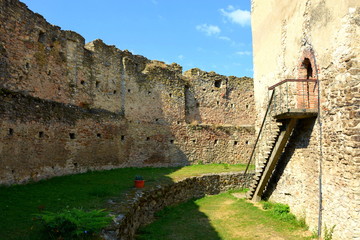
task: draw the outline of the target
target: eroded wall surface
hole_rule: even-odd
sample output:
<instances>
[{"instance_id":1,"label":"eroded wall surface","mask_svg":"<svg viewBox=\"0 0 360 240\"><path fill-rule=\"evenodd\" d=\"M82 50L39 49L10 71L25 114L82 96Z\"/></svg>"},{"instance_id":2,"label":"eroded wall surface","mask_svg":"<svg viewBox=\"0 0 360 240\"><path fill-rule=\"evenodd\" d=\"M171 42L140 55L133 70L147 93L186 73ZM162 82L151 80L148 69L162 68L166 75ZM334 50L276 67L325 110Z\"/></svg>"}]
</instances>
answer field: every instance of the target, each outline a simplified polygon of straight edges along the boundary
<instances>
[{"instance_id":1,"label":"eroded wall surface","mask_svg":"<svg viewBox=\"0 0 360 240\"><path fill-rule=\"evenodd\" d=\"M290 141L286 153L281 162L283 170L276 173L275 187L269 193L270 199L289 204L293 212L300 217L304 217L312 229L316 229L318 225L319 209L319 200L322 195L322 227L336 225L332 239L359 239L360 211L360 127L359 123L360 109L360 2L349 0L340 1L332 0L299 1L252 0L252 17L254 60L254 81L256 109L258 110L257 123L262 120L267 102L268 87L287 78L303 78L300 67L304 58L310 58L313 69L313 78L319 80L320 96L319 114L317 119L301 120ZM321 180L322 193L320 190L319 176Z\"/></svg>"},{"instance_id":2,"label":"eroded wall surface","mask_svg":"<svg viewBox=\"0 0 360 240\"><path fill-rule=\"evenodd\" d=\"M249 157L254 138L254 101L252 79L222 76L213 72L209 73L195 69L183 74L182 67L174 63L170 65L109 46L99 40L85 44L84 38L75 32L62 30L58 27L50 24L41 16L32 12L22 3L16 0L0 0L0 180L1 184L19 183L61 175L100 169L135 166L181 166L196 163L245 163Z\"/></svg>"}]
</instances>

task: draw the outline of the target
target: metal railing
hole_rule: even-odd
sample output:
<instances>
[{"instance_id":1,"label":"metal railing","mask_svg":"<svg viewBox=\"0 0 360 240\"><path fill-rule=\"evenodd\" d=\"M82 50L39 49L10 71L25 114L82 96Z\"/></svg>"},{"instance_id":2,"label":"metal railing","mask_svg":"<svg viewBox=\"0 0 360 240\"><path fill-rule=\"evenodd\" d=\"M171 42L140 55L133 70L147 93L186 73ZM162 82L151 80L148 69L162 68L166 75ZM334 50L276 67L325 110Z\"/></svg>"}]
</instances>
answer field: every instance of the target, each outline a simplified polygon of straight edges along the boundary
<instances>
[{"instance_id":1,"label":"metal railing","mask_svg":"<svg viewBox=\"0 0 360 240\"><path fill-rule=\"evenodd\" d=\"M284 113L293 112L303 112L308 110L312 111L316 111L318 106L318 83L316 79L286 79L268 88L269 91L272 90L271 96L270 96L265 114L258 134L250 157L246 168L244 172L244 178L249 170L249 165L257 165L257 158L261 157L261 152L268 147L266 144L270 135L271 138L271 133L274 127L277 128L276 121L273 117Z\"/></svg>"},{"instance_id":2,"label":"metal railing","mask_svg":"<svg viewBox=\"0 0 360 240\"><path fill-rule=\"evenodd\" d=\"M316 79L286 79L268 88L268 90L276 90L273 103L275 108L274 113L277 115L288 112L296 112L313 111L317 110L318 102L318 84Z\"/></svg>"}]
</instances>

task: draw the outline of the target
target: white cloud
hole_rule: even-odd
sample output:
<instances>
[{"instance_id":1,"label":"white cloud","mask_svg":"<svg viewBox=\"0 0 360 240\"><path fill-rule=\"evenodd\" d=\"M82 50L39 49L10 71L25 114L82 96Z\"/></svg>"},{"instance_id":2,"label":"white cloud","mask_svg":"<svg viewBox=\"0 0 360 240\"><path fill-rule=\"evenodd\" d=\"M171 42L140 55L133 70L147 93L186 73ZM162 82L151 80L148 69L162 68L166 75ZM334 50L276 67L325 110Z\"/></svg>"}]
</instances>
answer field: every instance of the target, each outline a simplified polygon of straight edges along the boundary
<instances>
[{"instance_id":1,"label":"white cloud","mask_svg":"<svg viewBox=\"0 0 360 240\"><path fill-rule=\"evenodd\" d=\"M219 36L218 38L222 40L228 41L232 41L231 40L229 37L223 36Z\"/></svg>"},{"instance_id":2,"label":"white cloud","mask_svg":"<svg viewBox=\"0 0 360 240\"><path fill-rule=\"evenodd\" d=\"M238 9L235 9L233 6L229 5L227 9L228 10L220 9L220 10L223 16L224 16L230 20L232 22L240 25L244 27L245 26L250 25L251 20L250 11Z\"/></svg>"},{"instance_id":3,"label":"white cloud","mask_svg":"<svg viewBox=\"0 0 360 240\"><path fill-rule=\"evenodd\" d=\"M183 60L184 58L184 56L183 55L179 55L178 58L178 59Z\"/></svg>"},{"instance_id":4,"label":"white cloud","mask_svg":"<svg viewBox=\"0 0 360 240\"><path fill-rule=\"evenodd\" d=\"M238 55L249 55L253 54L249 51L240 51L235 53Z\"/></svg>"},{"instance_id":5,"label":"white cloud","mask_svg":"<svg viewBox=\"0 0 360 240\"><path fill-rule=\"evenodd\" d=\"M158 2L159 1L155 0L150 1L155 5L159 4L158 3Z\"/></svg>"},{"instance_id":6,"label":"white cloud","mask_svg":"<svg viewBox=\"0 0 360 240\"><path fill-rule=\"evenodd\" d=\"M196 28L198 31L203 32L207 35L209 36L218 34L222 31L221 30L218 26L205 24L200 24L202 25L197 25Z\"/></svg>"}]
</instances>

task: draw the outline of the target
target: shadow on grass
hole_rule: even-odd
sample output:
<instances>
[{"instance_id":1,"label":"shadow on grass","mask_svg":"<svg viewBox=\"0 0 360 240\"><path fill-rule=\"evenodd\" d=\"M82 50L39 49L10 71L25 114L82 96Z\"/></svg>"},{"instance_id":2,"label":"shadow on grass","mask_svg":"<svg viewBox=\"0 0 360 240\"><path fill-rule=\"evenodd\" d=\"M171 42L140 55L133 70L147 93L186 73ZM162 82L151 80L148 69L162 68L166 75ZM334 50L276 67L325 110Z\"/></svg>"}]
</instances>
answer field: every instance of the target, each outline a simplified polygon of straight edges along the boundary
<instances>
[{"instance_id":1,"label":"shadow on grass","mask_svg":"<svg viewBox=\"0 0 360 240\"><path fill-rule=\"evenodd\" d=\"M81 174L57 177L51 179L25 185L18 185L10 187L0 187L0 239L13 240L35 240L48 239L48 237L43 235L41 226L39 222L35 221L34 214L44 211L51 211L55 212L65 208L102 209L106 207L109 199L116 199L116 201L126 200L127 193L134 191L134 177L141 174L146 180L146 188L151 188L158 185L174 182L168 175L180 169L178 166L171 168L128 168L90 172ZM198 210L194 203L191 202L184 205L186 211L179 216L179 223L186 221L194 221L192 228L181 232L174 230L172 234L188 234L191 232L200 236L205 233L207 238L167 238L170 239L220 239L217 235L216 231L212 228L206 216ZM140 238L143 239L154 239L145 234L150 238ZM170 211L168 208L165 212ZM158 230L160 231L161 225Z\"/></svg>"},{"instance_id":2,"label":"shadow on grass","mask_svg":"<svg viewBox=\"0 0 360 240\"><path fill-rule=\"evenodd\" d=\"M144 227L140 228L136 237L137 240L190 240L206 239L207 240L220 240L221 238L211 225L207 216L203 213L199 211L199 206L192 200L191 200L173 207L167 207L156 214L157 220L154 222Z\"/></svg>"}]
</instances>

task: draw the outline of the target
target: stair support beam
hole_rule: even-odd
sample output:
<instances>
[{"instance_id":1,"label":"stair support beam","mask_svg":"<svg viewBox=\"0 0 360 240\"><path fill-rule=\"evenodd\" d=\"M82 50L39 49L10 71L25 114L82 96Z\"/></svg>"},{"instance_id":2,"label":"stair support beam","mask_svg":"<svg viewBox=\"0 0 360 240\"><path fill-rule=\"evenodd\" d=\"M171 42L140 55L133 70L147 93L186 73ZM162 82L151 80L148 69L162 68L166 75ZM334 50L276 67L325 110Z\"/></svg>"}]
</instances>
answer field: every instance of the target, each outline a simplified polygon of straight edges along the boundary
<instances>
[{"instance_id":1,"label":"stair support beam","mask_svg":"<svg viewBox=\"0 0 360 240\"><path fill-rule=\"evenodd\" d=\"M278 140L275 145L263 174L253 195L252 200L255 201L260 201L261 199L262 194L265 188L280 157L282 153L282 152L285 147L292 132L295 127L298 120L299 119L292 118L287 125L285 130L281 131Z\"/></svg>"}]
</instances>

